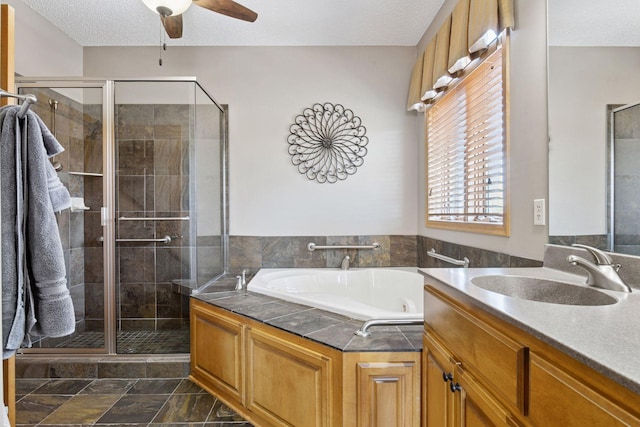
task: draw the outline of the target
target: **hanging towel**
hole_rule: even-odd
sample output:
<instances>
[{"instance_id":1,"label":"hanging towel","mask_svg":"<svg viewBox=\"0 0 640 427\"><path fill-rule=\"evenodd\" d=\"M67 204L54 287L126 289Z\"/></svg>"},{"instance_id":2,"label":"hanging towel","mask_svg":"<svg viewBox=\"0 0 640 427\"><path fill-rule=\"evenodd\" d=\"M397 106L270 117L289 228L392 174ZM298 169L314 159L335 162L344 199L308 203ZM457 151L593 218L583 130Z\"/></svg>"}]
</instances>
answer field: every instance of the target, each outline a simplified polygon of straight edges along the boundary
<instances>
[{"instance_id":1,"label":"hanging towel","mask_svg":"<svg viewBox=\"0 0 640 427\"><path fill-rule=\"evenodd\" d=\"M29 111L23 119L16 117L20 107L8 106L0 109L0 151L2 158L0 162L2 185L2 231L3 357L9 357L25 342L29 345L28 334L41 336L58 337L67 335L75 331L75 319L72 301L67 286L64 255L54 212L70 207L69 193L59 180L48 158L59 153L63 149L36 114Z\"/></svg>"}]
</instances>

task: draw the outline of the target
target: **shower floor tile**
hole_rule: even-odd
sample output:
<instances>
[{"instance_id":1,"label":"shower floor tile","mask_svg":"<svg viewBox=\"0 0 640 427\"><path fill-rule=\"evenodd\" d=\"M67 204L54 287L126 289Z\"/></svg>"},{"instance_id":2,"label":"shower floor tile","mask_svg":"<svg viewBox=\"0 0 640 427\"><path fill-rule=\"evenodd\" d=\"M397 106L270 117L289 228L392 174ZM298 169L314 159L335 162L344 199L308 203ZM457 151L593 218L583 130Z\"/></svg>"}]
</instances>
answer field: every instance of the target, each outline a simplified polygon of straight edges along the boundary
<instances>
[{"instance_id":1,"label":"shower floor tile","mask_svg":"<svg viewBox=\"0 0 640 427\"><path fill-rule=\"evenodd\" d=\"M187 378L171 379L106 379L84 380L50 380L16 379L16 388L25 394L19 397L16 405L17 427L38 426L46 427L95 426L184 427L252 427L252 425ZM86 384L74 394L68 394L72 390L77 390L82 382Z\"/></svg>"},{"instance_id":2,"label":"shower floor tile","mask_svg":"<svg viewBox=\"0 0 640 427\"><path fill-rule=\"evenodd\" d=\"M180 330L158 331L119 331L117 334L117 352L120 354L166 354L189 353L189 329ZM100 348L104 346L104 334L101 332L83 332L55 345L59 348Z\"/></svg>"}]
</instances>

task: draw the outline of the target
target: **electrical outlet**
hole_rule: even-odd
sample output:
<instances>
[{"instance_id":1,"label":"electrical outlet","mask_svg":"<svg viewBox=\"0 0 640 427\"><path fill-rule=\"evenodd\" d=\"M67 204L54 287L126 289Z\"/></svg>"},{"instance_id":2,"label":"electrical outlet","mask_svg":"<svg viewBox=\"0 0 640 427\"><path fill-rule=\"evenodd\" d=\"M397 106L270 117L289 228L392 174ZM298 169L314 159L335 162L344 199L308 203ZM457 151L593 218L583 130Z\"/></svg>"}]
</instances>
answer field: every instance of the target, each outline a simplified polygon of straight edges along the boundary
<instances>
[{"instance_id":1,"label":"electrical outlet","mask_svg":"<svg viewBox=\"0 0 640 427\"><path fill-rule=\"evenodd\" d=\"M533 201L534 209L534 225L545 225L546 223L545 200L546 199L536 199Z\"/></svg>"}]
</instances>

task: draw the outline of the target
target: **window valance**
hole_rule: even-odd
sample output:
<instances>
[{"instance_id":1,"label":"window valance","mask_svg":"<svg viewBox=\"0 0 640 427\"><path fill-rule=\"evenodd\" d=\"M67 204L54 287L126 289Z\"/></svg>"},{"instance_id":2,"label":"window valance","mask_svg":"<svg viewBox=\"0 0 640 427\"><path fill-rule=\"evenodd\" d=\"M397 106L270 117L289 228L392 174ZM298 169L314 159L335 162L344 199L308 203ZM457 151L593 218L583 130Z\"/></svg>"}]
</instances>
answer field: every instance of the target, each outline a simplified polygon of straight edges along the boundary
<instances>
[{"instance_id":1,"label":"window valance","mask_svg":"<svg viewBox=\"0 0 640 427\"><path fill-rule=\"evenodd\" d=\"M407 105L408 110L425 111L426 104L432 101L438 93L446 89L451 80L462 72L471 62L472 58L487 49L501 31L507 28L513 29L514 23L513 0L459 0L450 16L446 18L434 37L430 40L425 49L419 56L413 68L412 73Z\"/></svg>"}]
</instances>

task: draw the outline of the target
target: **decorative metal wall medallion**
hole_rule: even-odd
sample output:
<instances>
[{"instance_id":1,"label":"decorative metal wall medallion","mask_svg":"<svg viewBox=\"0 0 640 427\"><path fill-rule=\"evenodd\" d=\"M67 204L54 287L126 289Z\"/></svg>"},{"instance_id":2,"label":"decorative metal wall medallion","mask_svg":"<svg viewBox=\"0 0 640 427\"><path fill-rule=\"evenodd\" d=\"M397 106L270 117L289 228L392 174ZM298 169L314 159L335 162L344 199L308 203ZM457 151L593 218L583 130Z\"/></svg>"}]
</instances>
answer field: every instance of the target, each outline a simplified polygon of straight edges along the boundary
<instances>
[{"instance_id":1,"label":"decorative metal wall medallion","mask_svg":"<svg viewBox=\"0 0 640 427\"><path fill-rule=\"evenodd\" d=\"M295 118L295 123L290 126L290 134L288 138L289 148L292 163L297 166L299 172L307 176L308 180L315 180L320 183L334 183L354 174L363 163L367 150L368 139L365 135L367 130L361 123L361 119L354 115L353 111L345 108L339 104L326 103L322 104L316 103L310 108L305 108L302 113Z\"/></svg>"}]
</instances>

